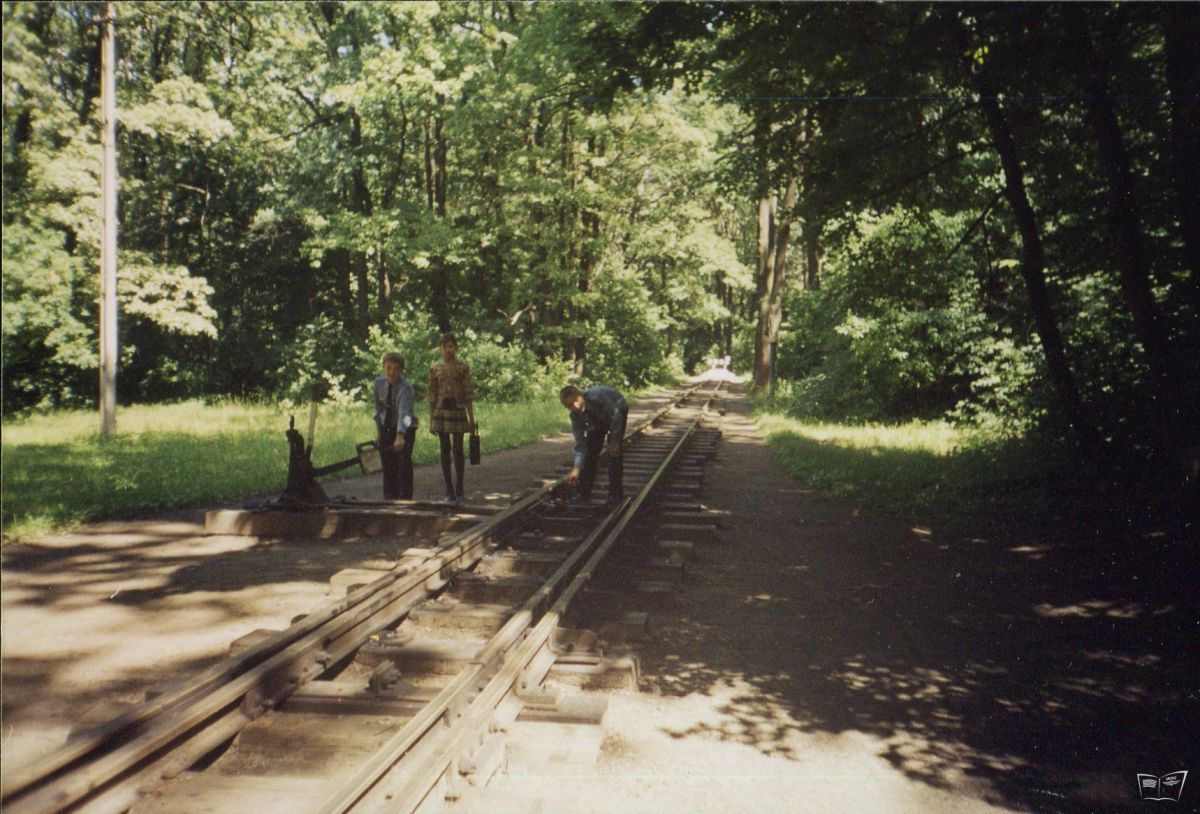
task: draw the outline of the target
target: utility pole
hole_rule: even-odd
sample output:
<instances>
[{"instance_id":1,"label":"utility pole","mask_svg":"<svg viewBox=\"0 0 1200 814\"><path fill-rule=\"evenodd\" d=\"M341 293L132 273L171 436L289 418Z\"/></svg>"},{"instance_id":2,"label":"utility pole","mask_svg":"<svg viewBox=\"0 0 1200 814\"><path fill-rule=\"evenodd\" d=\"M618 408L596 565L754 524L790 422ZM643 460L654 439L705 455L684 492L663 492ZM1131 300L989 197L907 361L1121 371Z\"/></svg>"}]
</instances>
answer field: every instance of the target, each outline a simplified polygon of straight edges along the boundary
<instances>
[{"instance_id":1,"label":"utility pole","mask_svg":"<svg viewBox=\"0 0 1200 814\"><path fill-rule=\"evenodd\" d=\"M115 13L112 0L105 0L104 9L101 50L102 154L102 201L100 263L101 267L100 352L100 390L101 436L110 437L116 433L116 381L118 350L117 327L117 183L116 134L116 78Z\"/></svg>"}]
</instances>

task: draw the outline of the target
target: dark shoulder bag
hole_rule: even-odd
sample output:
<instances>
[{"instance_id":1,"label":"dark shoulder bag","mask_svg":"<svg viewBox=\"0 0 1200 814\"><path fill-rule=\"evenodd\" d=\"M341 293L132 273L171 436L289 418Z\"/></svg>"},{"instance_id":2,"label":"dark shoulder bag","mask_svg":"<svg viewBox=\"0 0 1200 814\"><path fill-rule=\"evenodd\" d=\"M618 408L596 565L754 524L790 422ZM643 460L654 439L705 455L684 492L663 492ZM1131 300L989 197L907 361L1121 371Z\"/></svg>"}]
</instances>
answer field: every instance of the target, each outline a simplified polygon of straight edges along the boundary
<instances>
[{"instance_id":1,"label":"dark shoulder bag","mask_svg":"<svg viewBox=\"0 0 1200 814\"><path fill-rule=\"evenodd\" d=\"M469 460L472 465L478 465L481 461L481 444L480 437L477 430L470 434L469 441Z\"/></svg>"}]
</instances>

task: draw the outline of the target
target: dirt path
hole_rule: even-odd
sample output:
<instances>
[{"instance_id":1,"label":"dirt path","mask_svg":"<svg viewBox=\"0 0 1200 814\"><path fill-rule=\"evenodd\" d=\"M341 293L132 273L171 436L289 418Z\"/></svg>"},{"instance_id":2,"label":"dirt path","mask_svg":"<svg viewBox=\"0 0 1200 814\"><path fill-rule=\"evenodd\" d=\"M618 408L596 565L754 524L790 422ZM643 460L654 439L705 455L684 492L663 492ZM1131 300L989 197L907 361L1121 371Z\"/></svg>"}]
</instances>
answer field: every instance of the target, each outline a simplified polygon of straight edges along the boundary
<instances>
[{"instance_id":1,"label":"dirt path","mask_svg":"<svg viewBox=\"0 0 1200 814\"><path fill-rule=\"evenodd\" d=\"M871 518L802 487L780 470L746 414L746 402L731 401L723 445L705 486L705 504L730 513L719 544L704 546L672 608L652 616L653 631L642 657L643 693L615 696L605 723L607 737L594 770L545 784L542 812L980 812L985 811L1112 812L1149 810L1138 799L1135 774L1200 767L1195 661L1196 581L1181 581L1172 591L1153 571L1174 565L1151 551L1121 555L1098 546L1046 541L1015 544L977 539L942 539L938 532ZM504 779L511 790L536 788L537 775ZM1195 788L1179 810L1197 810Z\"/></svg>"},{"instance_id":2,"label":"dirt path","mask_svg":"<svg viewBox=\"0 0 1200 814\"><path fill-rule=\"evenodd\" d=\"M704 546L673 604L652 617L653 634L642 652L643 693L618 694L610 705L600 757L593 769L548 777L513 774L498 784L540 797L543 812L1072 812L1148 810L1132 802L1136 772L1200 771L1194 636L1196 581L1153 551L1117 553L1098 547L1036 540L1022 544L956 539L869 517L802 487L782 472L748 418L745 400L730 399L725 438L704 490L706 504L729 513L719 544ZM340 569L395 553L379 541L303 542L203 536L196 517L92 526L3 552L3 719L5 772L60 743L80 709L138 700L149 685L221 658L231 640L258 627L279 627L327 599L327 578ZM563 436L487 458L466 481L471 501L504 504L567 459L569 438ZM436 497L441 487L436 466L418 469L418 497ZM375 499L375 478L346 482L330 492Z\"/></svg>"},{"instance_id":3,"label":"dirt path","mask_svg":"<svg viewBox=\"0 0 1200 814\"><path fill-rule=\"evenodd\" d=\"M642 661L644 693L618 698L605 725L610 734L594 776L597 806L546 810L635 810L639 812L980 812L990 810L1078 813L1140 812L1157 803L1139 802L1135 773L1158 774L1200 766L1200 670L1195 656L1199 617L1196 581L1162 569L1183 546L1164 540L1165 550L1124 549L1114 541L944 539L937 531L870 517L800 486L781 470L746 416L746 402L732 401L720 455L706 485L706 504L730 513L720 545L705 547L672 611L655 616L655 629ZM1192 788L1178 810L1200 810L1198 789Z\"/></svg>"},{"instance_id":4,"label":"dirt path","mask_svg":"<svg viewBox=\"0 0 1200 814\"><path fill-rule=\"evenodd\" d=\"M541 775L523 768L495 782L498 800L509 793L516 802L507 811L661 814L665 812L978 812L1010 810L988 804L995 797L988 784L959 773L906 771L899 756L920 749L920 724L910 733L885 733L844 704L844 682L857 670L867 676L874 654L907 647L887 614L870 611L870 588L895 582L872 553L904 541L895 530L872 524L802 487L777 468L769 449L747 416L748 402L730 398L723 440L705 481L704 504L728 513L718 544L699 545L683 586L669 607L651 615L651 635L641 651L642 692L611 695L599 760L591 770Z\"/></svg>"}]
</instances>

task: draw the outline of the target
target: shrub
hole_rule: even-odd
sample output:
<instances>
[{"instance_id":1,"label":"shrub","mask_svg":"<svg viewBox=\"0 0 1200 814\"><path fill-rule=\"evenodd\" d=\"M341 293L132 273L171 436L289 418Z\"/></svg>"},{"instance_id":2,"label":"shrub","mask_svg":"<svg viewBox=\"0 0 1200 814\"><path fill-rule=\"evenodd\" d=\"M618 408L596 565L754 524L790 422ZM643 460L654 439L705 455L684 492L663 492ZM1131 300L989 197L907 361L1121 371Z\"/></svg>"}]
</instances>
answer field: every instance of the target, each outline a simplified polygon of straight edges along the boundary
<instances>
[{"instance_id":1,"label":"shrub","mask_svg":"<svg viewBox=\"0 0 1200 814\"><path fill-rule=\"evenodd\" d=\"M367 399L369 385L380 372L380 359L387 352L398 352L406 359L406 374L420 395L424 392L430 366L441 359L437 344L439 333L428 315L415 309L395 312L384 327L372 326L365 342L359 345L348 344L343 337L344 332L325 318L320 318L304 328L288 349L286 370L296 371L292 383L280 381L291 399L308 400L312 384L317 386L322 400L345 405ZM478 398L502 401L520 400L530 397L544 378L544 370L529 351L502 345L499 338L467 330L458 333L461 360L470 366Z\"/></svg>"},{"instance_id":2,"label":"shrub","mask_svg":"<svg viewBox=\"0 0 1200 814\"><path fill-rule=\"evenodd\" d=\"M462 360L470 366L477 397L500 402L518 402L549 395L555 388L555 382L565 379L567 370L566 362L543 366L533 353L526 348L503 344L495 335L475 335L468 330L460 339Z\"/></svg>"},{"instance_id":3,"label":"shrub","mask_svg":"<svg viewBox=\"0 0 1200 814\"><path fill-rule=\"evenodd\" d=\"M328 316L318 316L313 321L302 326L292 341L288 342L280 352L281 363L274 373L274 388L283 398L294 403L303 403L310 400L314 386L320 399L342 403L353 401L361 382L356 382L358 352L343 326Z\"/></svg>"},{"instance_id":4,"label":"shrub","mask_svg":"<svg viewBox=\"0 0 1200 814\"><path fill-rule=\"evenodd\" d=\"M1036 388L1040 356L1022 327L999 321L980 295L980 283L964 251L955 246L966 225L963 217L897 208L881 215L865 214L857 218L851 237L830 253L821 290L797 292L789 302L789 319L781 344L779 374L794 381L780 407L800 418L871 420L948 417L977 424L1014 426L1036 414L1029 402Z\"/></svg>"}]
</instances>

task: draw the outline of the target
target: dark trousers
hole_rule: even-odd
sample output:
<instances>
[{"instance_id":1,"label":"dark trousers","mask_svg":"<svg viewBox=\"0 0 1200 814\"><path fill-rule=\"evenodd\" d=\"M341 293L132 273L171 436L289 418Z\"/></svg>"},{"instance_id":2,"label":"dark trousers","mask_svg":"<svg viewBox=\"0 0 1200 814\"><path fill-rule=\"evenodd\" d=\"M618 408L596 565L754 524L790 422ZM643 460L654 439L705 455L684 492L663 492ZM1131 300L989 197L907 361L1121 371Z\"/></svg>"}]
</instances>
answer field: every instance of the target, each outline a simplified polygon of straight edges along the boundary
<instances>
[{"instance_id":1,"label":"dark trousers","mask_svg":"<svg viewBox=\"0 0 1200 814\"><path fill-rule=\"evenodd\" d=\"M412 456L416 435L416 427L411 427L404 431L405 449L398 452L393 449L395 434L381 433L378 438L382 467L385 499L413 499L413 469Z\"/></svg>"},{"instance_id":2,"label":"dark trousers","mask_svg":"<svg viewBox=\"0 0 1200 814\"><path fill-rule=\"evenodd\" d=\"M464 497L463 489L465 461L463 438L463 433L457 433L439 432L440 454L440 461L444 479L447 497ZM453 457L454 471L455 478L453 482L451 476L451 457Z\"/></svg>"},{"instance_id":3,"label":"dark trousers","mask_svg":"<svg viewBox=\"0 0 1200 814\"><path fill-rule=\"evenodd\" d=\"M609 428L596 428L587 434L587 449L579 481L579 496L586 499L590 495L596 476L600 455L605 445L605 440L609 433ZM610 499L620 499L623 495L623 473L624 451L619 455L609 455L608 460L608 495ZM614 435L623 441L628 410L622 412L620 426Z\"/></svg>"}]
</instances>

